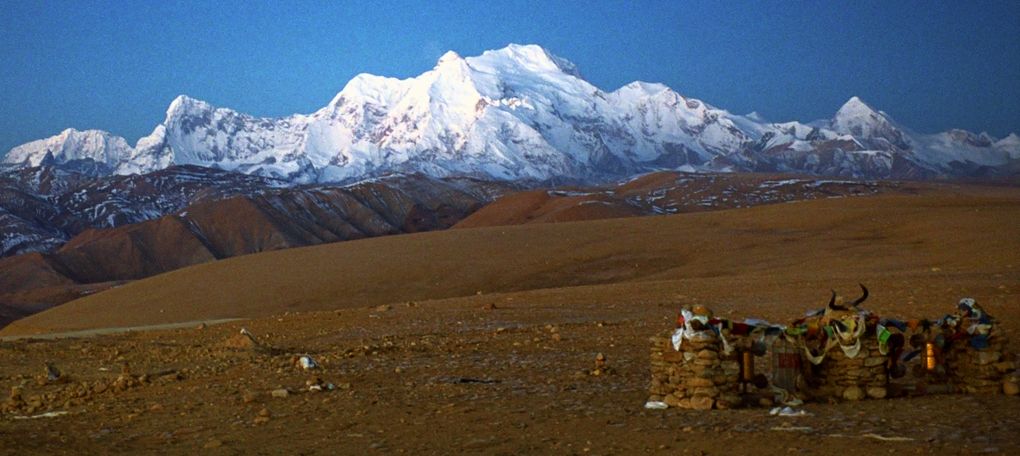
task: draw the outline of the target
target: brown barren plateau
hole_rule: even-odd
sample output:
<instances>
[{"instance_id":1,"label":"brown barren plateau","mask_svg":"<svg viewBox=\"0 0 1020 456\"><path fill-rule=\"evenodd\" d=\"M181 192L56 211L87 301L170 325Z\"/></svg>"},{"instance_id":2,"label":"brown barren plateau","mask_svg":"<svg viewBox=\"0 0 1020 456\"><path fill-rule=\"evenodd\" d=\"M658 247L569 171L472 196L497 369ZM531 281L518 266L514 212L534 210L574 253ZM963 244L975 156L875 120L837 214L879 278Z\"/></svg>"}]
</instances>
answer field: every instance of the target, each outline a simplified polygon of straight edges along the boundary
<instances>
[{"instance_id":1,"label":"brown barren plateau","mask_svg":"<svg viewBox=\"0 0 1020 456\"><path fill-rule=\"evenodd\" d=\"M116 287L19 320L0 331L3 336L227 318L248 319L205 327L50 340L11 339L0 342L0 387L41 399L33 412L68 411L68 416L22 420L0 417L0 451L13 454L159 451L163 453L400 453L707 454L840 453L1019 453L1020 399L1014 396L941 396L805 406L811 417L774 418L761 408L706 412L643 410L648 384L648 337L670 329L678 307L699 302L730 318L761 317L784 323L826 303L830 287L850 296L861 281L873 291L865 307L882 315L936 317L952 311L960 297L974 297L1012 337L1014 350L1020 338L1020 191L1016 187L944 186L919 187L917 192L807 201L680 215L451 230L384 237L247 255L185 268ZM246 326L267 351L224 343ZM70 379L66 384L34 381L50 361ZM120 388L78 387L114 382L122 370L145 379ZM600 377L586 374L601 351L615 372ZM322 368L309 372L293 366L294 356L314 356ZM338 386L331 392L308 392L315 379ZM272 390L289 389L287 397L273 397Z\"/></svg>"}]
</instances>

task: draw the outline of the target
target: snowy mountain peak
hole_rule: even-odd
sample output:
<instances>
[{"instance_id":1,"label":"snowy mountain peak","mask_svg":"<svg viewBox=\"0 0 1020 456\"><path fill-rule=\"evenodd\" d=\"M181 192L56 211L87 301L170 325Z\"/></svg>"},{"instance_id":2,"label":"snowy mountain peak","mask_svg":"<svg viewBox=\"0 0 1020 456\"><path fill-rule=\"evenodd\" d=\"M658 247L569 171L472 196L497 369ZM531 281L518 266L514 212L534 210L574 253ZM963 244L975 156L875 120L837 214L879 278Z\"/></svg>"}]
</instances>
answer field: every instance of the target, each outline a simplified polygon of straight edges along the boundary
<instances>
[{"instance_id":1,"label":"snowy mountain peak","mask_svg":"<svg viewBox=\"0 0 1020 456\"><path fill-rule=\"evenodd\" d=\"M175 119L188 116L199 115L204 112L212 111L215 108L207 102L190 97L186 95L179 95L169 105L166 112L166 119L165 123L169 123Z\"/></svg>"},{"instance_id":2,"label":"snowy mountain peak","mask_svg":"<svg viewBox=\"0 0 1020 456\"><path fill-rule=\"evenodd\" d=\"M660 83L652 83L640 81L634 81L620 88L617 92L624 93L629 93L642 96L654 96L666 92L672 92L672 89Z\"/></svg>"},{"instance_id":3,"label":"snowy mountain peak","mask_svg":"<svg viewBox=\"0 0 1020 456\"><path fill-rule=\"evenodd\" d=\"M526 45L510 44L503 49L484 51L481 56L472 59L486 62L502 68L517 68L535 72L544 71L550 71L561 72L576 77L580 76L577 66L571 62L555 55L538 45L532 44Z\"/></svg>"},{"instance_id":4,"label":"snowy mountain peak","mask_svg":"<svg viewBox=\"0 0 1020 456\"><path fill-rule=\"evenodd\" d=\"M844 103L834 116L834 120L838 122L841 121L847 122L859 120L865 120L876 121L885 117L866 103L857 96L853 96L848 101Z\"/></svg>"},{"instance_id":5,"label":"snowy mountain peak","mask_svg":"<svg viewBox=\"0 0 1020 456\"><path fill-rule=\"evenodd\" d=\"M453 61L458 61L463 59L457 52L450 50L443 54L438 60L436 65L437 67L446 63Z\"/></svg>"},{"instance_id":6,"label":"snowy mountain peak","mask_svg":"<svg viewBox=\"0 0 1020 456\"><path fill-rule=\"evenodd\" d=\"M838 110L830 123L832 130L840 134L851 135L859 139L866 147L884 150L891 146L903 149L909 148L910 144L905 135L884 112L875 110L858 97L853 96Z\"/></svg>"},{"instance_id":7,"label":"snowy mountain peak","mask_svg":"<svg viewBox=\"0 0 1020 456\"><path fill-rule=\"evenodd\" d=\"M745 118L753 122L760 123L767 123L767 119L756 111L753 111L744 115Z\"/></svg>"},{"instance_id":8,"label":"snowy mountain peak","mask_svg":"<svg viewBox=\"0 0 1020 456\"><path fill-rule=\"evenodd\" d=\"M4 163L33 167L45 160L55 163L75 163L120 174L146 173L175 165L196 165L286 180L293 183L354 181L394 173L420 173L435 177L467 176L505 180L520 179L598 181L659 169L752 170L877 177L896 176L918 177L965 174L979 167L1015 166L1009 162L1020 157L1020 140L1015 134L1001 140L960 130L930 135L911 134L857 97L851 97L831 119L806 124L798 122L770 123L753 113L744 117L679 94L664 84L636 81L608 93L581 78L575 65L536 45L511 45L466 58L450 50L431 69L406 80L361 73L349 81L327 106L312 113L262 119L181 95L170 102L165 120L131 149L123 139L104 132L67 130L56 136L19 146L4 157Z\"/></svg>"},{"instance_id":9,"label":"snowy mountain peak","mask_svg":"<svg viewBox=\"0 0 1020 456\"><path fill-rule=\"evenodd\" d=\"M995 144L1000 145L1020 145L1020 137L1015 133L1011 133L1004 138L1001 139Z\"/></svg>"},{"instance_id":10,"label":"snowy mountain peak","mask_svg":"<svg viewBox=\"0 0 1020 456\"><path fill-rule=\"evenodd\" d=\"M59 163L91 160L99 164L113 168L129 157L132 149L124 138L99 130L87 130L81 131L69 128L56 135L49 138L33 141L11 149L3 159L4 163L32 166L39 166L44 160Z\"/></svg>"}]
</instances>

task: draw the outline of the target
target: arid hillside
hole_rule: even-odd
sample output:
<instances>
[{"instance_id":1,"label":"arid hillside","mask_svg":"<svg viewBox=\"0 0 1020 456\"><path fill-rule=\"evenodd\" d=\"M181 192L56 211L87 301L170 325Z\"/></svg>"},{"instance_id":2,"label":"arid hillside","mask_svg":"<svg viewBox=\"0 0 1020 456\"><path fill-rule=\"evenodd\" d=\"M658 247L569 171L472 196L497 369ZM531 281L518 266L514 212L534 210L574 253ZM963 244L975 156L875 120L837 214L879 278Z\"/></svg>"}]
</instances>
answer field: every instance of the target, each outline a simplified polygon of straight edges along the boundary
<instances>
[{"instance_id":1,"label":"arid hillside","mask_svg":"<svg viewBox=\"0 0 1020 456\"><path fill-rule=\"evenodd\" d=\"M943 186L908 195L824 199L743 209L664 216L458 230L386 237L243 256L186 268L117 287L16 322L3 330L4 335L119 326L132 326L209 319L266 316L291 311L314 311L468 296L528 292L558 296L555 302L609 302L623 298L676 303L693 300L721 303L747 313L763 312L775 317L790 317L825 298L828 288L850 289L862 281L875 291L869 304L877 310L938 313L962 294L973 295L994 310L1015 303L1020 274L1020 191L1011 187Z\"/></svg>"},{"instance_id":2,"label":"arid hillside","mask_svg":"<svg viewBox=\"0 0 1020 456\"><path fill-rule=\"evenodd\" d=\"M544 189L511 193L501 197L456 224L454 228L463 228L603 219L645 215L659 215L732 209L805 200L865 196L880 194L914 194L922 188L933 189L941 185L932 183L862 180L836 180L807 176L755 173L701 173L657 172L642 175L629 180L597 187Z\"/></svg>"},{"instance_id":3,"label":"arid hillside","mask_svg":"<svg viewBox=\"0 0 1020 456\"><path fill-rule=\"evenodd\" d=\"M0 326L21 317L118 284L193 265L244 254L377 236L448 228L495 197L512 188L509 184L460 179L433 180L421 176L397 176L340 187L319 186L281 189L254 185L240 194L203 196L214 191L200 187L188 189L196 203L185 205L178 201L179 211L169 211L170 204L158 199L171 199L177 189L153 188L142 177L117 179L111 187L87 188L72 192L98 200L75 210L89 214L118 204L130 206L107 216L112 220L131 214L168 213L160 217L106 228L82 228L52 252L33 252L0 259ZM225 177L208 178L234 192L234 180L248 178L227 173ZM160 209L134 207L126 203L139 200ZM158 182L161 172L145 176ZM172 174L186 183L193 183L186 177ZM134 192L125 196L125 187Z\"/></svg>"},{"instance_id":4,"label":"arid hillside","mask_svg":"<svg viewBox=\"0 0 1020 456\"><path fill-rule=\"evenodd\" d=\"M856 297L858 281L872 290L863 306L884 316L936 318L954 311L961 296L974 297L1009 335L1014 353L1020 345L1020 196L1014 187L940 187L907 194L829 199L666 216L454 230L385 237L248 255L189 267L117 287L20 320L2 331L2 335L180 322L179 326L117 335L106 329L72 338L0 339L0 388L11 395L0 407L0 454L110 453L215 454L305 453L310 454L522 454L830 454L835 447L845 454L1017 454L1018 396L945 395L803 405L804 417L772 417L767 407L712 411L644 410L649 394L649 336L670 331L679 305L706 304L720 316L788 322L827 303L830 288ZM46 271L44 263L25 262L22 278ZM596 354L602 353L610 370L592 375ZM294 361L307 354L319 368L305 371ZM195 321L231 317L244 320L201 324ZM56 381L47 380L48 365L62 372Z\"/></svg>"}]
</instances>

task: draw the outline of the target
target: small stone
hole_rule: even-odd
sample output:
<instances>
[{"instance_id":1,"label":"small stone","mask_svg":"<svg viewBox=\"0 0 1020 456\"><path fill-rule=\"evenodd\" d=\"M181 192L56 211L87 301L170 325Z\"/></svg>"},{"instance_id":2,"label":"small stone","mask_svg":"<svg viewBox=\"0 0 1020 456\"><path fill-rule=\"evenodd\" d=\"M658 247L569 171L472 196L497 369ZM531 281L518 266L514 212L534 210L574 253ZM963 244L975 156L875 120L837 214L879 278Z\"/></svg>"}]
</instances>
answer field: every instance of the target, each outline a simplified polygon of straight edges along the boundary
<instances>
[{"instance_id":1,"label":"small stone","mask_svg":"<svg viewBox=\"0 0 1020 456\"><path fill-rule=\"evenodd\" d=\"M1003 383L1002 387L1003 393L1009 396L1015 396L1020 394L1020 385L1015 381L1008 380Z\"/></svg>"},{"instance_id":2,"label":"small stone","mask_svg":"<svg viewBox=\"0 0 1020 456\"><path fill-rule=\"evenodd\" d=\"M846 389L842 394L843 398L849 401L857 401L863 399L865 396L865 392L859 387L855 386L851 386Z\"/></svg>"},{"instance_id":3,"label":"small stone","mask_svg":"<svg viewBox=\"0 0 1020 456\"><path fill-rule=\"evenodd\" d=\"M690 408L697 410L711 410L715 403L714 399L710 397L695 397L690 399Z\"/></svg>"},{"instance_id":4,"label":"small stone","mask_svg":"<svg viewBox=\"0 0 1020 456\"><path fill-rule=\"evenodd\" d=\"M257 397L256 393L249 391L247 391L242 394L242 401L247 404L247 403L251 403L255 401Z\"/></svg>"},{"instance_id":5,"label":"small stone","mask_svg":"<svg viewBox=\"0 0 1020 456\"><path fill-rule=\"evenodd\" d=\"M719 397L716 403L716 406L721 409L725 409L732 408L736 407L741 404L742 400L740 396L741 395L729 393L731 394L724 394Z\"/></svg>"},{"instance_id":6,"label":"small stone","mask_svg":"<svg viewBox=\"0 0 1020 456\"><path fill-rule=\"evenodd\" d=\"M864 365L867 367L873 367L883 365L886 361L886 357L871 357L865 359Z\"/></svg>"},{"instance_id":7,"label":"small stone","mask_svg":"<svg viewBox=\"0 0 1020 456\"><path fill-rule=\"evenodd\" d=\"M271 395L275 398L285 398L289 396L289 391L284 388L280 388L282 389L277 389L272 391Z\"/></svg>"},{"instance_id":8,"label":"small stone","mask_svg":"<svg viewBox=\"0 0 1020 456\"><path fill-rule=\"evenodd\" d=\"M375 311L380 312L386 312L391 310L392 308L393 307L387 304L382 304L384 305L380 305L375 308Z\"/></svg>"},{"instance_id":9,"label":"small stone","mask_svg":"<svg viewBox=\"0 0 1020 456\"><path fill-rule=\"evenodd\" d=\"M1017 366L1015 362L1009 361L1005 361L994 364L996 371L1000 373L1006 373L1015 370Z\"/></svg>"},{"instance_id":10,"label":"small stone","mask_svg":"<svg viewBox=\"0 0 1020 456\"><path fill-rule=\"evenodd\" d=\"M998 362L1001 358L1001 353L996 351L978 351L974 360L978 365L983 365L990 364Z\"/></svg>"},{"instance_id":11,"label":"small stone","mask_svg":"<svg viewBox=\"0 0 1020 456\"><path fill-rule=\"evenodd\" d=\"M696 356L700 359L709 360L714 360L718 359L718 354L714 351L706 349L698 352Z\"/></svg>"},{"instance_id":12,"label":"small stone","mask_svg":"<svg viewBox=\"0 0 1020 456\"><path fill-rule=\"evenodd\" d=\"M218 448L222 446L223 446L223 442L221 440L217 439L213 439L206 442L203 446L203 448L207 449L211 449Z\"/></svg>"},{"instance_id":13,"label":"small stone","mask_svg":"<svg viewBox=\"0 0 1020 456\"><path fill-rule=\"evenodd\" d=\"M696 397L709 397L713 398L719 395L719 390L714 387L702 387L700 388L695 388L692 394Z\"/></svg>"},{"instance_id":14,"label":"small stone","mask_svg":"<svg viewBox=\"0 0 1020 456\"><path fill-rule=\"evenodd\" d=\"M677 407L677 409L680 405L680 398L672 394L668 394L663 400L663 402L664 402L671 407Z\"/></svg>"},{"instance_id":15,"label":"small stone","mask_svg":"<svg viewBox=\"0 0 1020 456\"><path fill-rule=\"evenodd\" d=\"M712 387L716 384L710 379L694 377L687 380L687 386L694 388Z\"/></svg>"},{"instance_id":16,"label":"small stone","mask_svg":"<svg viewBox=\"0 0 1020 456\"><path fill-rule=\"evenodd\" d=\"M869 387L866 391L868 397L875 399L884 399L887 395L887 388L883 387Z\"/></svg>"}]
</instances>

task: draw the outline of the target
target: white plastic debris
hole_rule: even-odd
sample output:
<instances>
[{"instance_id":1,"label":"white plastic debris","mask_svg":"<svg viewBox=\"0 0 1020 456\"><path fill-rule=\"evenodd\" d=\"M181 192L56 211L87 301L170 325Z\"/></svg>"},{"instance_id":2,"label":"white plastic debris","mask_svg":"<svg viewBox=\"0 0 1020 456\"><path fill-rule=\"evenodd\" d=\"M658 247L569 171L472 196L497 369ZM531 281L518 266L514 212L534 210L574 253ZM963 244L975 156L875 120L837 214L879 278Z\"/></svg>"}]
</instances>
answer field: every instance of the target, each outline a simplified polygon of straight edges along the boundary
<instances>
[{"instance_id":1,"label":"white plastic debris","mask_svg":"<svg viewBox=\"0 0 1020 456\"><path fill-rule=\"evenodd\" d=\"M669 407L667 403L660 401L647 401L644 407L651 410L663 410Z\"/></svg>"},{"instance_id":2,"label":"white plastic debris","mask_svg":"<svg viewBox=\"0 0 1020 456\"><path fill-rule=\"evenodd\" d=\"M796 410L790 407L775 407L768 412L772 416L794 417L801 416L806 416L809 414L803 410Z\"/></svg>"},{"instance_id":3,"label":"white plastic debris","mask_svg":"<svg viewBox=\"0 0 1020 456\"><path fill-rule=\"evenodd\" d=\"M57 411L55 412L48 412L41 414L29 416L14 416L13 419L20 420L32 419L45 418L52 418L62 416L70 413L66 411Z\"/></svg>"},{"instance_id":4,"label":"white plastic debris","mask_svg":"<svg viewBox=\"0 0 1020 456\"><path fill-rule=\"evenodd\" d=\"M307 370L312 369L318 368L319 366L316 361L309 356L306 355L299 358L299 364L302 368Z\"/></svg>"}]
</instances>

